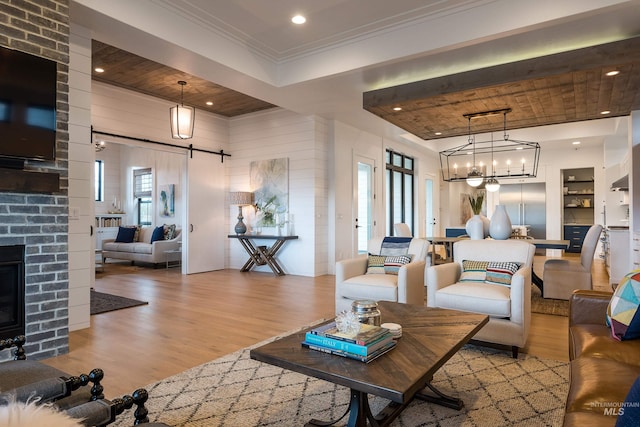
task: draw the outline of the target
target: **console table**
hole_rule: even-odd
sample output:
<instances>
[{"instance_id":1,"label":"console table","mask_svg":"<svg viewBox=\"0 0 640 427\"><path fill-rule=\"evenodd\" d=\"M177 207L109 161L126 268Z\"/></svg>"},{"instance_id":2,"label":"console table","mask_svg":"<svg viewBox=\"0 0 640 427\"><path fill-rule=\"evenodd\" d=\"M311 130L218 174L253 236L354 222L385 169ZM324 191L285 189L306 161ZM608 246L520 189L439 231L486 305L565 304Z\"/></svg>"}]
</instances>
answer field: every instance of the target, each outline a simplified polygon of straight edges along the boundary
<instances>
[{"instance_id":1,"label":"console table","mask_svg":"<svg viewBox=\"0 0 640 427\"><path fill-rule=\"evenodd\" d=\"M228 238L238 239L241 244L250 257L240 270L243 272L250 271L255 265L268 265L275 275L281 276L285 274L275 258L277 253L286 241L298 239L298 236L255 235L234 235L228 235ZM275 243L270 247L263 245L255 245L251 240L275 240Z\"/></svg>"}]
</instances>

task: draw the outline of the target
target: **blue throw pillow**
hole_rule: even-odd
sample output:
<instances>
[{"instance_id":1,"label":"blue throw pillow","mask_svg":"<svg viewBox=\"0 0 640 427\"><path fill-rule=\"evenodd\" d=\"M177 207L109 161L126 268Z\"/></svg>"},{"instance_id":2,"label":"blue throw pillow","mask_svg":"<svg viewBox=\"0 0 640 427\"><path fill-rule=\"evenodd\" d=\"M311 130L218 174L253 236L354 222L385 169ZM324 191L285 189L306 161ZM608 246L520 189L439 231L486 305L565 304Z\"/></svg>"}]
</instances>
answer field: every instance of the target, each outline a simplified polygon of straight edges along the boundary
<instances>
[{"instance_id":1,"label":"blue throw pillow","mask_svg":"<svg viewBox=\"0 0 640 427\"><path fill-rule=\"evenodd\" d=\"M151 237L151 241L149 242L153 243L155 241L165 240L164 239L164 226L159 226L154 229L154 230Z\"/></svg>"},{"instance_id":2,"label":"blue throw pillow","mask_svg":"<svg viewBox=\"0 0 640 427\"><path fill-rule=\"evenodd\" d=\"M627 395L624 403L620 408L616 408L618 416L615 427L635 427L640 425L640 377L638 377L633 384Z\"/></svg>"},{"instance_id":3,"label":"blue throw pillow","mask_svg":"<svg viewBox=\"0 0 640 427\"><path fill-rule=\"evenodd\" d=\"M134 241L134 237L136 232L136 228L134 227L124 227L120 226L118 232L115 242L124 243L131 243Z\"/></svg>"}]
</instances>

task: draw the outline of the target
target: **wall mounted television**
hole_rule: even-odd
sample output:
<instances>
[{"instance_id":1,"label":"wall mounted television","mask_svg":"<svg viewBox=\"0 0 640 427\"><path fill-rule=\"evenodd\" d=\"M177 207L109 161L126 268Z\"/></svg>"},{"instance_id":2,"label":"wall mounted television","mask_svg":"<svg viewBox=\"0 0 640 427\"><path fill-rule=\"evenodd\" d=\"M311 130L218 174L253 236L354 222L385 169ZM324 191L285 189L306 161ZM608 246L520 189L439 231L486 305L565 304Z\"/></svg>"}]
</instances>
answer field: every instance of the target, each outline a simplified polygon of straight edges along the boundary
<instances>
[{"instance_id":1,"label":"wall mounted television","mask_svg":"<svg viewBox=\"0 0 640 427\"><path fill-rule=\"evenodd\" d=\"M14 160L23 165L25 159L32 160L50 161L55 159L56 151L56 108L57 64L53 61L2 47L0 51L0 162L5 166Z\"/></svg>"}]
</instances>

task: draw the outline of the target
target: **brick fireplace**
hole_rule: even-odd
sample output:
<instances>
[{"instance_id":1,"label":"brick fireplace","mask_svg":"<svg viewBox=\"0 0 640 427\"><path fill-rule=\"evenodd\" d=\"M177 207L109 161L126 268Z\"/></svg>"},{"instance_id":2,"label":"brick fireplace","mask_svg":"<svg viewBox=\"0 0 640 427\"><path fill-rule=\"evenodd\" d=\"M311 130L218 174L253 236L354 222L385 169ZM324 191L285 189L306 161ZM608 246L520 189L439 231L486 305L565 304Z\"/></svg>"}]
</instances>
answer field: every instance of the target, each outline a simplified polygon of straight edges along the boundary
<instances>
[{"instance_id":1,"label":"brick fireplace","mask_svg":"<svg viewBox=\"0 0 640 427\"><path fill-rule=\"evenodd\" d=\"M27 162L25 169L41 172L52 172L60 175L60 191L50 194L32 192L27 189L23 192L0 192L0 247L22 247L24 254L24 325L27 342L25 349L30 359L42 359L68 352L69 316L68 204L69 86L69 0L49 0L45 2L13 2L2 7L2 13L9 18L3 21L4 32L0 37L0 45L57 61L56 160L52 162ZM9 358L10 354L6 351L0 354L0 358Z\"/></svg>"}]
</instances>

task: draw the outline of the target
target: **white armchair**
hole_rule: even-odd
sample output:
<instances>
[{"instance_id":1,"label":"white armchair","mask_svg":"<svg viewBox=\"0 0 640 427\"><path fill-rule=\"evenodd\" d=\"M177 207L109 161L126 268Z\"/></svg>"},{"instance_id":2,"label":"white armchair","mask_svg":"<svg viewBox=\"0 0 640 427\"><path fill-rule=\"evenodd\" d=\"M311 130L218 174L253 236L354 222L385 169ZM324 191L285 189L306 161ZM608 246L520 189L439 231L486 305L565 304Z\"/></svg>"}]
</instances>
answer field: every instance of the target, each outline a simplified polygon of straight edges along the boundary
<instances>
[{"instance_id":1,"label":"white armchair","mask_svg":"<svg viewBox=\"0 0 640 427\"><path fill-rule=\"evenodd\" d=\"M531 315L531 273L535 247L525 240L464 240L454 243L454 262L429 267L426 272L427 282L427 306L438 307L486 314L490 316L490 321L474 336L475 340L511 346L513 357L517 359L518 349L525 345L529 331ZM478 267L476 273L472 270L463 271L463 263L465 261L484 261L504 263L517 263L520 267L510 266L514 269L508 273L494 271L507 267L501 266L494 268L490 265L490 276L483 277L482 268ZM509 285L498 284L500 281Z\"/></svg>"},{"instance_id":2,"label":"white armchair","mask_svg":"<svg viewBox=\"0 0 640 427\"><path fill-rule=\"evenodd\" d=\"M424 282L425 260L428 247L428 243L425 239L413 238L410 242L407 253L412 256L409 263L400 267L397 275L391 274L367 274L368 264L368 255L364 254L357 257L336 262L336 284L335 289L336 307L336 313L351 309L351 305L354 300L360 300L364 299L377 301L381 300L420 305L424 305L425 293ZM383 238L374 238L368 242L368 252L373 255L380 254Z\"/></svg>"}]
</instances>

